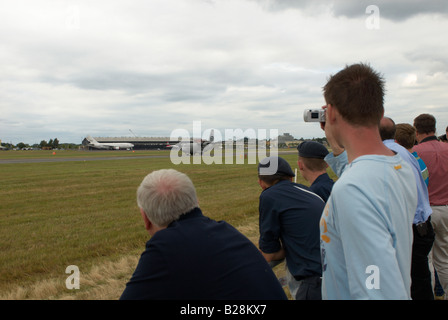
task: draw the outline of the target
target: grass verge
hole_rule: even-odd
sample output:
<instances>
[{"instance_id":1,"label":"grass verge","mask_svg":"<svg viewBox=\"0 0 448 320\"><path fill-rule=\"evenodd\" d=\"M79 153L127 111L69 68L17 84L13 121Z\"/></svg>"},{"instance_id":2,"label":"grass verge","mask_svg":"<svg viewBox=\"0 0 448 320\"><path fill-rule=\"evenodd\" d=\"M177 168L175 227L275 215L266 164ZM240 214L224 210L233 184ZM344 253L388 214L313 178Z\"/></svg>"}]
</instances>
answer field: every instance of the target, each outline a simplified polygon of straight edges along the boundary
<instances>
[{"instance_id":1,"label":"grass verge","mask_svg":"<svg viewBox=\"0 0 448 320\"><path fill-rule=\"evenodd\" d=\"M220 165L190 164L173 165L168 157L143 159L130 155L129 159L109 161L89 161L1 164L0 168L2 200L0 204L0 231L2 238L0 245L0 299L117 299L131 275L149 237L144 229L135 199L136 189L146 174L154 170L166 168L173 168L189 175L196 187L201 207L205 215L217 220L227 220L256 244L258 240L258 197L261 190L257 182L257 164L224 164ZM77 265L80 271L81 289L69 291L65 286L66 275L65 270L68 265ZM297 159L295 154L282 156L295 168ZM123 153L110 152L110 156ZM306 184L300 177L298 182ZM28 158L33 152L27 152Z\"/></svg>"}]
</instances>

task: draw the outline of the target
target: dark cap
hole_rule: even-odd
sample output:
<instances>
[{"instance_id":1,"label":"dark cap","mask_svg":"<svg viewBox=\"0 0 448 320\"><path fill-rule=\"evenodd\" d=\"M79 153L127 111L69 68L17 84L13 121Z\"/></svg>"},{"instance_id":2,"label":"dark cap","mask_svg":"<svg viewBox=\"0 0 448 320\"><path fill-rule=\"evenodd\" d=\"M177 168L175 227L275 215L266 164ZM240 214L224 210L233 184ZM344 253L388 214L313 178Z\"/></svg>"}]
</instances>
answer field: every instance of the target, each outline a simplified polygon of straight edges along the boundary
<instances>
[{"instance_id":1,"label":"dark cap","mask_svg":"<svg viewBox=\"0 0 448 320\"><path fill-rule=\"evenodd\" d=\"M326 147L320 143L319 142L311 141L304 141L297 147L299 154L300 157L309 158L313 158L324 159L327 154L329 153Z\"/></svg>"},{"instance_id":2,"label":"dark cap","mask_svg":"<svg viewBox=\"0 0 448 320\"><path fill-rule=\"evenodd\" d=\"M295 175L287 161L280 157L275 157L271 156L261 160L258 166L258 174L261 175L282 175L287 176L294 177Z\"/></svg>"}]
</instances>

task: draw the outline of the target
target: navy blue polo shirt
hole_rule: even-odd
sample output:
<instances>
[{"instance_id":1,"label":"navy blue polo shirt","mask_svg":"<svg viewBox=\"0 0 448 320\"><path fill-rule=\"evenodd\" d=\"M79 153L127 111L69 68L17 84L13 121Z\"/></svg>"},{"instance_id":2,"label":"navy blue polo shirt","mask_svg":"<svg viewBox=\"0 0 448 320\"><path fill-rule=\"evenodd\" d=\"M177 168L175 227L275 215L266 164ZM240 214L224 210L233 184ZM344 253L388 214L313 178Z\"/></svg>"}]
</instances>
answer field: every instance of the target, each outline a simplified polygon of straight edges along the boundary
<instances>
[{"instance_id":1,"label":"navy blue polo shirt","mask_svg":"<svg viewBox=\"0 0 448 320\"><path fill-rule=\"evenodd\" d=\"M319 223L325 205L324 201L307 187L303 185L284 180L279 182L263 191L260 196L259 211L260 215L259 219L260 235L259 246L262 251L266 253L274 253L280 250L283 245L285 251L286 261L289 270L294 277L303 277L315 275L321 275L320 234Z\"/></svg>"},{"instance_id":2,"label":"navy blue polo shirt","mask_svg":"<svg viewBox=\"0 0 448 320\"><path fill-rule=\"evenodd\" d=\"M315 179L315 181L311 184L310 189L312 191L318 195L319 195L326 203L331 193L332 188L334 184L334 181L329 177L327 173L324 173Z\"/></svg>"},{"instance_id":3,"label":"navy blue polo shirt","mask_svg":"<svg viewBox=\"0 0 448 320\"><path fill-rule=\"evenodd\" d=\"M209 300L218 300L222 299L235 300L271 300L286 299L286 295L275 275L255 245L241 233L224 221L215 221L204 216L198 207L172 223L165 229L159 231L146 243L146 249L142 254L138 264L120 299L145 299L190 300L194 299Z\"/></svg>"}]
</instances>

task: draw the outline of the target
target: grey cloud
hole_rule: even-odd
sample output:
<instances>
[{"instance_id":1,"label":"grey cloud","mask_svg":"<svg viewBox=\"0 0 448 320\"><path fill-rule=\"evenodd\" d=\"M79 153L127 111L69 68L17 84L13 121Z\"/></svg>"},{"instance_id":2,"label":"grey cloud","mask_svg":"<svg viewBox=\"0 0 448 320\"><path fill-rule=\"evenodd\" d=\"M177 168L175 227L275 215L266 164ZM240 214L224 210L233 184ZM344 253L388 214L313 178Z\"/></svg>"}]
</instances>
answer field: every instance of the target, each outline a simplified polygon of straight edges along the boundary
<instances>
[{"instance_id":1,"label":"grey cloud","mask_svg":"<svg viewBox=\"0 0 448 320\"><path fill-rule=\"evenodd\" d=\"M190 100L195 98L200 100L205 99L225 89L223 84L215 81L207 81L207 75L203 78L193 73L184 73L184 72L168 74L150 74L122 71L101 71L93 73L89 72L76 75L72 75L64 78L46 77L41 79L47 82L63 84L66 83L82 89L93 90L119 90L124 92L129 95L146 94L151 94L158 97L163 100L168 101Z\"/></svg>"},{"instance_id":2,"label":"grey cloud","mask_svg":"<svg viewBox=\"0 0 448 320\"><path fill-rule=\"evenodd\" d=\"M414 63L418 63L420 66L424 65L426 69L429 74L433 74L439 72L448 73L448 61L446 60L445 51L444 49L436 46L431 46L433 47L423 48L417 52L415 51L410 52L406 52L404 55L408 60Z\"/></svg>"},{"instance_id":3,"label":"grey cloud","mask_svg":"<svg viewBox=\"0 0 448 320\"><path fill-rule=\"evenodd\" d=\"M323 7L329 8L335 16L344 16L349 18L366 17L366 8L370 5L376 5L380 11L381 17L395 21L403 21L414 16L422 14L435 14L448 15L448 2L437 0L429 0L425 1L417 0L398 0L394 1L382 0L373 1L345 0L342 1L312 0L249 0L258 2L264 7L272 11L279 11L292 8L305 10L309 13L319 13Z\"/></svg>"},{"instance_id":4,"label":"grey cloud","mask_svg":"<svg viewBox=\"0 0 448 320\"><path fill-rule=\"evenodd\" d=\"M372 1L342 1L334 2L334 14L348 17L365 16L366 7L372 4L377 6L379 8L381 17L384 18L395 21L402 21L417 15L426 14L437 14L448 15L448 2L435 0L422 1L418 0L404 0L394 1L380 0L372 3Z\"/></svg>"},{"instance_id":5,"label":"grey cloud","mask_svg":"<svg viewBox=\"0 0 448 320\"><path fill-rule=\"evenodd\" d=\"M141 95L145 95L151 99L168 102L189 101L204 101L211 100L226 91L229 86L253 86L262 85L265 80L249 68L243 65L235 65L234 67L226 66L217 66L213 68L195 69L187 69L162 73L149 73L118 70L91 70L76 74L72 74L64 76L47 75L40 77L40 80L52 84L68 84L81 89L106 91L109 90L119 90L130 96Z\"/></svg>"}]
</instances>

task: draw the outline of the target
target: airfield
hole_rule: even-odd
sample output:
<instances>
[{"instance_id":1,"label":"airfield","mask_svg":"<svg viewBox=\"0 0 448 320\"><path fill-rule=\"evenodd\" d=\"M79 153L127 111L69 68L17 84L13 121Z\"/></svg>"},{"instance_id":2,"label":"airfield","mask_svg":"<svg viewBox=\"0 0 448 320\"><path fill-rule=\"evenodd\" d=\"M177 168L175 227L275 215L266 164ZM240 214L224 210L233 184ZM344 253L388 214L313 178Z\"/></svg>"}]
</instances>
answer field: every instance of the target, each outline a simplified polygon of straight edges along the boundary
<instances>
[{"instance_id":1,"label":"airfield","mask_svg":"<svg viewBox=\"0 0 448 320\"><path fill-rule=\"evenodd\" d=\"M170 159L170 151L44 151L8 151L0 153L1 196L0 229L2 240L0 244L0 299L82 299L93 300L118 299L132 274L149 236L144 228L135 199L136 191L143 178L153 170L173 168L187 174L195 184L201 208L206 216L216 220L225 220L243 233L257 246L258 240L258 198L261 190L257 182L257 164L249 163L245 155L244 163L235 163L209 164L173 164ZM66 272L67 266L77 266L79 270L80 289L68 289L66 282L71 274ZM288 161L294 170L297 166L297 153L295 149L279 150L279 155ZM274 269L279 278L285 272L283 263ZM306 181L299 175L296 182L308 185Z\"/></svg>"}]
</instances>

